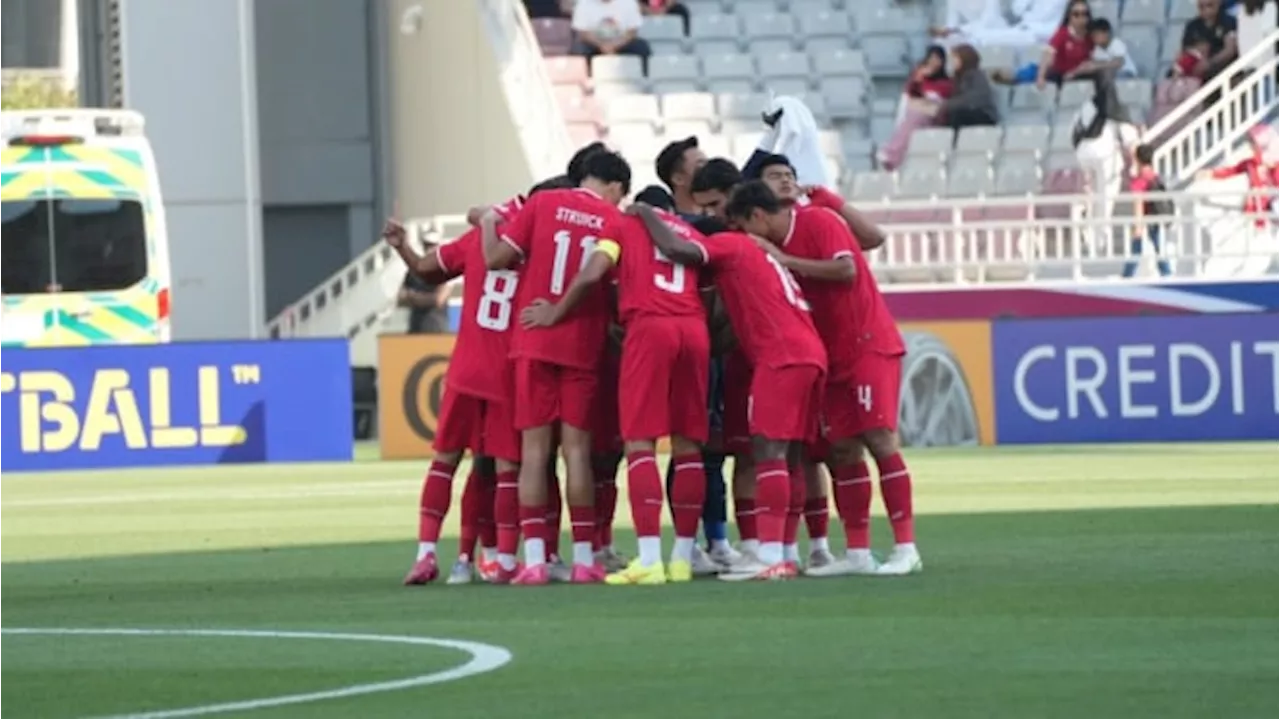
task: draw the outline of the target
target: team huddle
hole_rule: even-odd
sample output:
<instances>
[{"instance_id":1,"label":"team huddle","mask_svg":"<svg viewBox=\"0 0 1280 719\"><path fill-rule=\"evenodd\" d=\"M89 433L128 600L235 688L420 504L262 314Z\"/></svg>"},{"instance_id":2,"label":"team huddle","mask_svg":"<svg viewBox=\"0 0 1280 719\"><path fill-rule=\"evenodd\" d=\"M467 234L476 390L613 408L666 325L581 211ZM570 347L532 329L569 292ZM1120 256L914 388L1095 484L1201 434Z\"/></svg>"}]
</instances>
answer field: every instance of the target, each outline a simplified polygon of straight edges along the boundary
<instances>
[{"instance_id":1,"label":"team huddle","mask_svg":"<svg viewBox=\"0 0 1280 719\"><path fill-rule=\"evenodd\" d=\"M646 585L682 582L707 573L731 582L865 574L903 575L923 568L914 540L911 481L895 437L903 344L862 252L884 241L878 229L828 189L800 187L787 157L757 153L741 171L726 159L706 160L693 138L670 147L658 161L659 175L673 192L648 187L623 211L618 206L630 193L631 168L621 156L596 143L577 152L565 174L540 183L525 197L471 211L472 228L456 240L416 254L399 222L389 220L383 236L417 274L435 281L463 277L463 304L457 337L442 396L434 455L420 495L419 554L404 583L425 584L438 577L437 542L451 502L453 476L465 450L475 457L462 497L460 555L447 581L461 584L478 577L495 584L596 583ZM628 563L613 546L617 467L624 456L637 553ZM894 535L894 548L882 564L871 554L869 516L873 490L867 455L878 467L881 493ZM732 493L739 544L731 547L724 532L724 486L719 464L733 456ZM840 558L828 549L828 470L848 547ZM557 447L564 461L572 547L561 559L561 495L557 472ZM668 505L677 539L663 555L661 519ZM672 454L665 485L656 451L666 437ZM797 540L803 522L811 549L803 566ZM700 522L709 546L697 545Z\"/></svg>"}]
</instances>

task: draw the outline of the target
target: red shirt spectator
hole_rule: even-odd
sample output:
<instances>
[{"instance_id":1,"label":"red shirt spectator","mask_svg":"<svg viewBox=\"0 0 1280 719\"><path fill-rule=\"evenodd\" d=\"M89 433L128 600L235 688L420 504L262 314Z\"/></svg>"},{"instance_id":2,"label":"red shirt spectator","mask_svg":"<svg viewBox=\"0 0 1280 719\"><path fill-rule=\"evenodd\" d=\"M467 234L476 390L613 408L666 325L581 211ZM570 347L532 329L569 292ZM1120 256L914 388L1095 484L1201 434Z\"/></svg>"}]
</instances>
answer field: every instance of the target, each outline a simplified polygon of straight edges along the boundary
<instances>
[{"instance_id":1,"label":"red shirt spectator","mask_svg":"<svg viewBox=\"0 0 1280 719\"><path fill-rule=\"evenodd\" d=\"M913 71L907 82L905 90L907 96L917 98L946 99L952 95L953 83L946 71L946 57L945 50L939 46L931 46L928 50L925 57Z\"/></svg>"},{"instance_id":2,"label":"red shirt spectator","mask_svg":"<svg viewBox=\"0 0 1280 719\"><path fill-rule=\"evenodd\" d=\"M1243 206L1243 212L1254 216L1255 227L1267 227L1271 222L1270 214L1274 205L1277 190L1280 186L1280 166L1272 159L1267 157L1266 145L1271 139L1267 136L1275 131L1264 124L1251 130L1249 137L1253 150L1252 156L1235 164L1206 171L1202 174L1215 179L1222 179L1242 174L1246 175L1249 185L1249 193L1246 197Z\"/></svg>"},{"instance_id":3,"label":"red shirt spectator","mask_svg":"<svg viewBox=\"0 0 1280 719\"><path fill-rule=\"evenodd\" d=\"M1059 27L1048 43L1054 52L1053 59L1050 69L1050 74L1063 78L1067 78L1069 73L1090 59L1093 51L1093 43L1087 34L1076 35L1070 26Z\"/></svg>"}]
</instances>

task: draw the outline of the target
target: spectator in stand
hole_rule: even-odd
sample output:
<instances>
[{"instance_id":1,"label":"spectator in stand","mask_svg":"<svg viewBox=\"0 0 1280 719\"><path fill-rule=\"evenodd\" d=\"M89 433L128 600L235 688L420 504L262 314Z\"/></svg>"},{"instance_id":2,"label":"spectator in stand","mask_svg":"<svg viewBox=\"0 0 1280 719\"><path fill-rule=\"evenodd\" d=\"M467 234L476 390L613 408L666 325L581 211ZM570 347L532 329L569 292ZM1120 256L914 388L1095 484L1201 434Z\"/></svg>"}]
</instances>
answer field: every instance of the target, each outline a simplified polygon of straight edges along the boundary
<instances>
[{"instance_id":1,"label":"spectator in stand","mask_svg":"<svg viewBox=\"0 0 1280 719\"><path fill-rule=\"evenodd\" d=\"M1191 45L1184 45L1169 72L1169 77L1187 77L1196 78L1196 70L1200 63L1209 57L1211 52L1209 40L1201 37L1185 38L1191 40Z\"/></svg>"},{"instance_id":2,"label":"spectator in stand","mask_svg":"<svg viewBox=\"0 0 1280 719\"><path fill-rule=\"evenodd\" d=\"M934 125L938 106L952 95L953 82L946 69L946 52L943 47L934 45L928 48L925 56L912 72L905 86L899 109L898 121L893 134L880 150L878 157L881 166L887 169L895 169L901 163L911 136L917 128Z\"/></svg>"},{"instance_id":3,"label":"spectator in stand","mask_svg":"<svg viewBox=\"0 0 1280 719\"><path fill-rule=\"evenodd\" d=\"M962 44L951 49L951 63L953 75L952 93L950 97L937 104L934 109L940 118L940 124L956 130L969 126L996 125L1000 120L994 89L987 74L982 70L979 53L972 45Z\"/></svg>"},{"instance_id":4,"label":"spectator in stand","mask_svg":"<svg viewBox=\"0 0 1280 719\"><path fill-rule=\"evenodd\" d=\"M1077 69L1077 76L1094 72L1100 69L1115 70L1117 78L1135 78L1138 72L1123 40L1114 37L1111 24L1106 18L1097 18L1090 21L1088 28L1089 36L1094 48L1089 60Z\"/></svg>"},{"instance_id":5,"label":"spectator in stand","mask_svg":"<svg viewBox=\"0 0 1280 719\"><path fill-rule=\"evenodd\" d=\"M423 333L440 334L450 332L447 308L449 289L447 283L433 284L412 271L408 271L397 297L397 306L410 310L407 331L414 334ZM435 246L431 246L426 249L431 252Z\"/></svg>"},{"instance_id":6,"label":"spectator in stand","mask_svg":"<svg viewBox=\"0 0 1280 719\"><path fill-rule=\"evenodd\" d=\"M1119 192L1123 183L1125 162L1139 141L1140 131L1133 121L1127 107L1119 99L1114 80L1114 71L1100 70L1092 74L1094 85L1094 96L1091 101L1082 106L1076 116L1072 138L1077 159L1085 176L1087 192L1093 196L1089 216L1097 223L1094 228L1095 237L1108 242L1112 231L1111 220L1115 197Z\"/></svg>"},{"instance_id":7,"label":"spectator in stand","mask_svg":"<svg viewBox=\"0 0 1280 719\"><path fill-rule=\"evenodd\" d=\"M560 18L567 17L572 13L573 0L524 0L524 4L530 18Z\"/></svg>"},{"instance_id":8,"label":"spectator in stand","mask_svg":"<svg viewBox=\"0 0 1280 719\"><path fill-rule=\"evenodd\" d=\"M673 15L678 16L682 19L685 36L690 34L691 15L688 7L681 3L674 0L638 0L643 15Z\"/></svg>"},{"instance_id":9,"label":"spectator in stand","mask_svg":"<svg viewBox=\"0 0 1280 719\"><path fill-rule=\"evenodd\" d=\"M1197 174L1197 179L1223 179L1244 174L1248 179L1249 193L1245 198L1242 209L1245 214L1253 218L1256 239L1259 235L1269 238L1275 227L1275 205L1277 190L1280 185L1280 166L1277 162L1275 128L1262 123L1249 132L1249 141L1252 152L1249 157L1237 163L1213 169L1203 170Z\"/></svg>"},{"instance_id":10,"label":"spectator in stand","mask_svg":"<svg viewBox=\"0 0 1280 719\"><path fill-rule=\"evenodd\" d=\"M1207 82L1238 57L1237 32L1237 21L1222 9L1221 0L1197 0L1198 16L1187 22L1184 29L1182 44L1183 49L1196 46L1203 42L1207 42L1209 47L1209 56L1196 63L1191 75Z\"/></svg>"},{"instance_id":11,"label":"spectator in stand","mask_svg":"<svg viewBox=\"0 0 1280 719\"><path fill-rule=\"evenodd\" d=\"M577 0L573 10L571 24L574 31L573 54L590 58L600 55L626 54L640 56L646 63L651 51L649 44L637 35L643 21L639 5L632 0Z\"/></svg>"},{"instance_id":12,"label":"spectator in stand","mask_svg":"<svg viewBox=\"0 0 1280 719\"><path fill-rule=\"evenodd\" d=\"M1058 84L1076 77L1081 67L1091 58L1094 48L1088 29L1093 16L1086 0L1074 0L1067 7L1059 28L1050 39L1037 69L1036 84L1042 90L1049 81Z\"/></svg>"},{"instance_id":13,"label":"spectator in stand","mask_svg":"<svg viewBox=\"0 0 1280 719\"><path fill-rule=\"evenodd\" d=\"M1267 37L1280 23L1280 13L1277 0L1245 0L1237 15L1238 35L1238 51L1241 56L1246 55L1256 47L1263 44ZM1253 72L1263 72L1270 62L1274 62L1276 52L1274 45L1270 51L1264 51L1250 62ZM1263 100L1268 101L1275 97L1276 89L1272 80L1266 80L1264 87L1264 95Z\"/></svg>"},{"instance_id":14,"label":"spectator in stand","mask_svg":"<svg viewBox=\"0 0 1280 719\"><path fill-rule=\"evenodd\" d=\"M1167 189L1153 167L1154 147L1148 144L1140 144L1134 151L1133 176L1130 183L1130 191L1135 196L1133 211L1134 232L1130 245L1131 258L1124 267L1123 276L1129 278L1135 275L1146 243L1148 239L1156 256L1157 270L1161 276L1169 276L1172 272L1170 263L1162 257L1161 242L1162 230L1161 219L1170 217L1174 210L1172 201L1166 198L1151 200L1146 198L1147 193L1165 193Z\"/></svg>"}]
</instances>

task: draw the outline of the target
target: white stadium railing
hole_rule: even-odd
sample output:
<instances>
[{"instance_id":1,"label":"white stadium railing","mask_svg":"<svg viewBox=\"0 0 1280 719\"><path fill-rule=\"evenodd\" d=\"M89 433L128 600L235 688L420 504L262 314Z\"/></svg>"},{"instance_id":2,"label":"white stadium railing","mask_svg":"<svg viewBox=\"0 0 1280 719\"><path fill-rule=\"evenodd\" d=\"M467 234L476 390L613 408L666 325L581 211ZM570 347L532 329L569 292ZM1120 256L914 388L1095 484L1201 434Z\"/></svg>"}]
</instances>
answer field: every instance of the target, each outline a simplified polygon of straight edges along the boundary
<instances>
[{"instance_id":1,"label":"white stadium railing","mask_svg":"<svg viewBox=\"0 0 1280 719\"><path fill-rule=\"evenodd\" d=\"M1173 186L1179 181L1189 180L1194 173L1227 152L1252 128L1277 111L1277 83L1280 79L1280 60L1276 54L1280 38L1280 29L1271 33L1265 41L1249 50L1146 131L1142 141L1158 145L1153 163L1159 175ZM1207 100L1216 93L1221 97L1206 108Z\"/></svg>"}]
</instances>

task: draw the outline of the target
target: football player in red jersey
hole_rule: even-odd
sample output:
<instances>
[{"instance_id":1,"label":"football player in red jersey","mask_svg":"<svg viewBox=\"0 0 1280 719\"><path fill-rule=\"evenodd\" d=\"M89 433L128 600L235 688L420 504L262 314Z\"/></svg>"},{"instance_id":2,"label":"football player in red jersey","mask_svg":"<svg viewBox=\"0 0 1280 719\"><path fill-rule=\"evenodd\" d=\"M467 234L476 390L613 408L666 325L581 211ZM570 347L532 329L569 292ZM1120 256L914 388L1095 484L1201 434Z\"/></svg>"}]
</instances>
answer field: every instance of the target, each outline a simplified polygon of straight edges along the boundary
<instances>
[{"instance_id":1,"label":"football player in red jersey","mask_svg":"<svg viewBox=\"0 0 1280 719\"><path fill-rule=\"evenodd\" d=\"M753 452L759 547L755 557L746 559L720 578L732 581L759 579L786 579L796 575L796 566L784 560L783 543L791 492L789 460L798 461L798 448L817 439L827 357L812 321L804 295L794 277L748 235L734 232L719 233L704 239L685 240L669 230L655 213L639 211L655 244L669 259L683 264L707 266L711 270L743 354L753 369L747 412ZM730 217L740 213L733 209L761 191L776 203L767 187L755 181L736 188L725 210Z\"/></svg>"},{"instance_id":2,"label":"football player in red jersey","mask_svg":"<svg viewBox=\"0 0 1280 719\"><path fill-rule=\"evenodd\" d=\"M782 206L775 198L754 195L734 208L733 221L745 229L770 241L766 247L778 261L797 276L813 308L813 318L829 354L829 367L823 412L835 475L837 506L846 525L848 547L847 558L825 566L811 568L808 573L817 577L844 574L904 574L920 571L922 564L914 542L911 479L900 453L896 431L904 344L856 240L841 217L826 208L799 210ZM863 457L863 447L869 450L879 469L882 494L895 536L895 548L884 565L877 567L869 548L870 475Z\"/></svg>"},{"instance_id":3,"label":"football player in red jersey","mask_svg":"<svg viewBox=\"0 0 1280 719\"><path fill-rule=\"evenodd\" d=\"M599 364L609 320L609 310L604 293L597 288L562 322L551 328L525 328L517 325L512 338L511 356L515 365L515 424L522 433L522 462L520 475L521 527L525 535L525 565L515 584L545 584L549 579L545 546L546 462L549 457L553 430L557 425L568 472L568 495L573 536L573 580L585 583L603 580L604 570L594 562L592 547L595 530L595 493L591 459L591 428ZM545 191L530 198L517 216L496 233L496 216L489 212L482 220L485 256L490 269L506 269L521 263L517 306L522 307L543 296L562 297L601 239L614 239L621 216L616 204L629 192L630 167L618 154L605 152L592 155L584 164L584 178L578 189Z\"/></svg>"},{"instance_id":4,"label":"football player in red jersey","mask_svg":"<svg viewBox=\"0 0 1280 719\"><path fill-rule=\"evenodd\" d=\"M627 459L629 498L639 546L638 557L624 569L610 574L605 581L614 585L661 584L668 580L661 556L662 480L655 456L657 439L670 436L676 465L670 497L677 536L670 569L672 581L689 581L692 577L692 556L706 488L700 448L708 436L706 398L710 348L706 317L696 272L674 263L656 250L644 220L630 215L620 225L620 234L613 242L600 242L591 260L558 303L537 302L523 311L521 320L530 326L555 326L611 271L616 273L620 316L624 329L618 403ZM648 217L686 239L703 240L698 232L668 211ZM654 212L646 203L636 203L637 215ZM641 193L642 197L669 199L660 191Z\"/></svg>"},{"instance_id":5,"label":"football player in red jersey","mask_svg":"<svg viewBox=\"0 0 1280 719\"><path fill-rule=\"evenodd\" d=\"M508 582L515 576L516 525L516 474L520 458L519 436L513 425L512 378L507 361L517 274L508 270L489 270L485 265L480 230L472 229L454 241L434 248L421 257L408 244L404 226L393 219L388 222L382 235L387 243L395 248L413 273L444 278L464 277L464 296L460 326L446 379L432 462L420 495L419 548L417 561L404 580L406 585L425 584L438 576L436 549L443 520L451 505L453 476L463 451L470 448L474 456L473 471L464 491L464 523L476 524L487 503L499 529L497 567L485 567L482 575L494 582ZM471 580L470 549L464 542L449 583L463 583ZM495 214L505 219L519 211L521 201L517 198L497 207ZM491 457L495 463L495 478L484 477L482 468ZM491 489L489 479L498 485Z\"/></svg>"}]
</instances>

